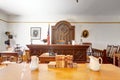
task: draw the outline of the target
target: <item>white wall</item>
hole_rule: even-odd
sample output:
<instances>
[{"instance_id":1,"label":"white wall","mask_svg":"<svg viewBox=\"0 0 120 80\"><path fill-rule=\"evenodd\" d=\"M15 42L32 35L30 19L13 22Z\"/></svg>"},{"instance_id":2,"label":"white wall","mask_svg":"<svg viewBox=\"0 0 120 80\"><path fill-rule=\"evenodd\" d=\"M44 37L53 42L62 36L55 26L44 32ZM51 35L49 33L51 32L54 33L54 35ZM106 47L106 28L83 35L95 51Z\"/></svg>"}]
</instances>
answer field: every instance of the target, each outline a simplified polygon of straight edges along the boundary
<instances>
[{"instance_id":1,"label":"white wall","mask_svg":"<svg viewBox=\"0 0 120 80\"><path fill-rule=\"evenodd\" d=\"M27 44L31 44L31 36L30 31L31 33L31 27L40 27L41 29L41 39L35 40L32 41L33 44L42 44L44 43L40 40L47 39L48 25L49 24L39 23L9 23L9 28L8 28L10 32L14 35L14 38L16 42L16 44L20 44L20 45L25 47L25 49Z\"/></svg>"},{"instance_id":2,"label":"white wall","mask_svg":"<svg viewBox=\"0 0 120 80\"><path fill-rule=\"evenodd\" d=\"M16 35L16 39L15 37L16 43L23 45L21 46L26 46L24 45L32 43L30 41L31 38L30 37L30 27L41 27L41 39L47 38L48 23L49 25L49 22L51 26L54 25L55 25L55 23L61 20L66 20L70 22L119 22L120 20L119 16L117 17L115 16L111 17L107 16L97 17L85 16L87 17L81 16L83 17L79 16L72 16L66 15L68 16L63 15L65 16L59 16L45 17L47 16L39 17L13 17L13 16L9 18L9 19L14 22L10 23L9 24L9 29L12 33ZM119 38L120 30L120 23L116 24L109 23L107 24L102 23L104 24L99 23L95 24L97 23L72 23L70 24L75 25L75 37L76 43L80 43L80 37L83 30L86 29L89 31L89 37L85 39L83 39L83 42L92 42L93 46L93 47L97 48L102 49L106 48L107 44L111 44L118 45L120 44L120 36ZM42 42L38 41L40 42L37 42L38 44L42 44ZM36 42L34 43L36 44ZM19 22L16 22L17 21Z\"/></svg>"},{"instance_id":3,"label":"white wall","mask_svg":"<svg viewBox=\"0 0 120 80\"><path fill-rule=\"evenodd\" d=\"M0 51L7 49L6 48L5 44L4 43L5 40L7 40L7 35L6 37L5 33L7 30L7 26L8 28L7 22L3 21L6 20L7 20L7 15L3 14L5 13L0 12Z\"/></svg>"},{"instance_id":4,"label":"white wall","mask_svg":"<svg viewBox=\"0 0 120 80\"><path fill-rule=\"evenodd\" d=\"M7 21L8 19L8 15L5 13L1 11L0 12L0 19Z\"/></svg>"},{"instance_id":5,"label":"white wall","mask_svg":"<svg viewBox=\"0 0 120 80\"><path fill-rule=\"evenodd\" d=\"M80 38L77 38L79 37L78 35L85 29L87 29L89 32L89 37L87 38L83 38L83 42L92 42L93 47L97 48L104 49L106 48L107 44L119 45L120 43L120 36L119 38L120 32L120 24L83 24L83 26L82 24L80 28L79 26L80 31L78 30L76 30L76 34L77 32L76 36L77 36L76 39L76 40L80 40Z\"/></svg>"}]
</instances>

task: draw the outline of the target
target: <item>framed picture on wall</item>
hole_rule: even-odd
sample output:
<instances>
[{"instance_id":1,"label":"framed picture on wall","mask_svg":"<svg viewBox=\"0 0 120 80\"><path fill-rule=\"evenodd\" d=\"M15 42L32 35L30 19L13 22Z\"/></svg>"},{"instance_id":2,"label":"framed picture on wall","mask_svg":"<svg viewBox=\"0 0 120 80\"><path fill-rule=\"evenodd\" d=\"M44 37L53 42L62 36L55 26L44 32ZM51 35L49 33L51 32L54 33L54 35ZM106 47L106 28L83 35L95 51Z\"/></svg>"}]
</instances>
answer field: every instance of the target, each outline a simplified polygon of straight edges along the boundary
<instances>
[{"instance_id":1,"label":"framed picture on wall","mask_svg":"<svg viewBox=\"0 0 120 80\"><path fill-rule=\"evenodd\" d=\"M83 38L87 38L89 35L89 34L88 30L83 30L82 32L82 36Z\"/></svg>"},{"instance_id":2,"label":"framed picture on wall","mask_svg":"<svg viewBox=\"0 0 120 80\"><path fill-rule=\"evenodd\" d=\"M30 33L31 35L31 39L35 39L36 40L37 39L41 39L41 28L39 27L31 27Z\"/></svg>"}]
</instances>

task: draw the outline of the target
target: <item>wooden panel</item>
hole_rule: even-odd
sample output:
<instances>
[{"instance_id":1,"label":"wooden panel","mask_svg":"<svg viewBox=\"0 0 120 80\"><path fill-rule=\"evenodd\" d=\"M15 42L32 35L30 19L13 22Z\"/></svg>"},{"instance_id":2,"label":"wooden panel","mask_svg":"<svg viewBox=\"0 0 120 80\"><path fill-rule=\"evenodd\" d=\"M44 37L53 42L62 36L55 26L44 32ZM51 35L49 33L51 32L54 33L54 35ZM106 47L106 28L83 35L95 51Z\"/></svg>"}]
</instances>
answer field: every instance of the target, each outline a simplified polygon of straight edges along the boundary
<instances>
[{"instance_id":1,"label":"wooden panel","mask_svg":"<svg viewBox=\"0 0 120 80\"><path fill-rule=\"evenodd\" d=\"M74 62L86 62L87 58L86 60L86 54L88 53L86 53L89 46L90 45L67 45L63 44L65 45L54 44L52 45L27 45L27 46L30 50L30 55L38 55L39 56L44 53L49 52L57 53L59 55L60 54L69 55L73 55L74 56L73 59L74 57Z\"/></svg>"},{"instance_id":2,"label":"wooden panel","mask_svg":"<svg viewBox=\"0 0 120 80\"><path fill-rule=\"evenodd\" d=\"M55 24L57 25L53 26L52 27L52 44L56 44L59 40L64 40L66 45L67 44L69 43L67 42L72 42L70 41L74 40L75 30L74 31L75 27L76 26L72 26L69 22L65 21L61 21Z\"/></svg>"}]
</instances>

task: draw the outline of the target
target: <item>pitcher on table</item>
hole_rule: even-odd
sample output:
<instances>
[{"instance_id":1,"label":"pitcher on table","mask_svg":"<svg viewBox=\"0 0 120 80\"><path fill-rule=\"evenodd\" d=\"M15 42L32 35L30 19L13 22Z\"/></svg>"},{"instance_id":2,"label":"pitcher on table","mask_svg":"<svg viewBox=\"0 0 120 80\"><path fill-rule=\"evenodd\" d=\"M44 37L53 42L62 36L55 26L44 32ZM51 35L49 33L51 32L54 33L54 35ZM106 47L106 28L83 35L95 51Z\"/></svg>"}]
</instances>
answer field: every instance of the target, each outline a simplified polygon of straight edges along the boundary
<instances>
[{"instance_id":1,"label":"pitcher on table","mask_svg":"<svg viewBox=\"0 0 120 80\"><path fill-rule=\"evenodd\" d=\"M103 61L101 57L97 58L92 56L89 56L90 59L89 68L94 71L99 71L100 69L100 65L101 67L102 61Z\"/></svg>"},{"instance_id":2,"label":"pitcher on table","mask_svg":"<svg viewBox=\"0 0 120 80\"><path fill-rule=\"evenodd\" d=\"M39 58L36 56L31 56L31 60L30 67L31 70L34 70L38 69L39 65Z\"/></svg>"}]
</instances>

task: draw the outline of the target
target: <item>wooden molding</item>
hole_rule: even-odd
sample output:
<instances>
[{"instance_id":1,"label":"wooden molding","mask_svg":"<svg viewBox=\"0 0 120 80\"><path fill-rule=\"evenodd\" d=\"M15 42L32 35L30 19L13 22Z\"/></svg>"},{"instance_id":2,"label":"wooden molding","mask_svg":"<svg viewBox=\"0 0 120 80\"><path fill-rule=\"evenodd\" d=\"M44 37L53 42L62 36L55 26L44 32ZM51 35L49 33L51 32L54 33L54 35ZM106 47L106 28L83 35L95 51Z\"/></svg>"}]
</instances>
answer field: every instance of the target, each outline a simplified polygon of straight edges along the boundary
<instances>
[{"instance_id":1,"label":"wooden molding","mask_svg":"<svg viewBox=\"0 0 120 80\"><path fill-rule=\"evenodd\" d=\"M120 24L120 22L71 22L69 23L82 24ZM28 21L24 22L20 22L12 21L6 21L9 23L45 23L49 24L54 23L58 23L56 22L28 22L30 21L26 22Z\"/></svg>"},{"instance_id":2,"label":"wooden molding","mask_svg":"<svg viewBox=\"0 0 120 80\"><path fill-rule=\"evenodd\" d=\"M2 21L8 23L6 20L2 19L0 19L0 21Z\"/></svg>"},{"instance_id":3,"label":"wooden molding","mask_svg":"<svg viewBox=\"0 0 120 80\"><path fill-rule=\"evenodd\" d=\"M0 21L2 21L8 23L45 23L49 24L54 23L58 23L56 22L48 22L50 21L46 22L48 21L44 22L41 22L37 21L39 22L32 21L34 22L28 21L9 21L2 19L0 19ZM77 21L79 22L71 22L69 23L82 24L120 24L120 22L81 22Z\"/></svg>"}]
</instances>

